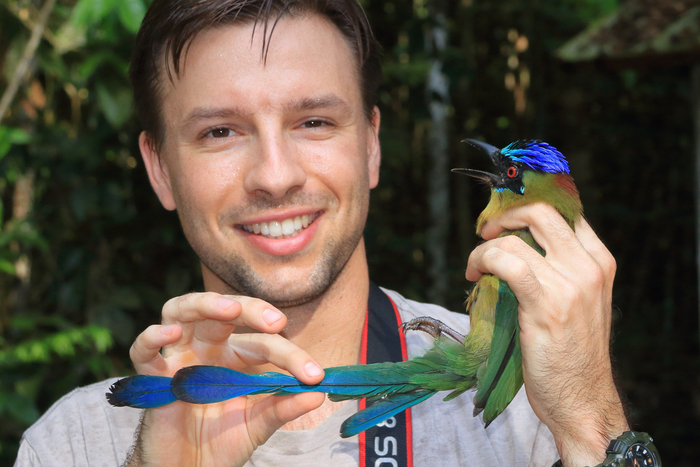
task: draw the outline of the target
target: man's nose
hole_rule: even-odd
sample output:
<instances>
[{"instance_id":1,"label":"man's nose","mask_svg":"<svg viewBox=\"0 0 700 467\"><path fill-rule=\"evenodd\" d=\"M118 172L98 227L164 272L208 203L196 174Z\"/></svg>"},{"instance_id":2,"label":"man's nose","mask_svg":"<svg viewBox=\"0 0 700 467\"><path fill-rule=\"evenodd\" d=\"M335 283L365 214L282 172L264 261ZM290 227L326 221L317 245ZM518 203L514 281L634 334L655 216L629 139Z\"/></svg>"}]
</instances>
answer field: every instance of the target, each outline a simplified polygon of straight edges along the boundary
<instances>
[{"instance_id":1,"label":"man's nose","mask_svg":"<svg viewBox=\"0 0 700 467\"><path fill-rule=\"evenodd\" d=\"M306 181L306 173L301 163L301 154L296 150L293 142L286 138L280 133L261 132L258 136L256 145L251 156L251 168L248 172L244 181L244 189L250 193L266 194L274 198L281 198L290 192L304 185Z\"/></svg>"}]
</instances>

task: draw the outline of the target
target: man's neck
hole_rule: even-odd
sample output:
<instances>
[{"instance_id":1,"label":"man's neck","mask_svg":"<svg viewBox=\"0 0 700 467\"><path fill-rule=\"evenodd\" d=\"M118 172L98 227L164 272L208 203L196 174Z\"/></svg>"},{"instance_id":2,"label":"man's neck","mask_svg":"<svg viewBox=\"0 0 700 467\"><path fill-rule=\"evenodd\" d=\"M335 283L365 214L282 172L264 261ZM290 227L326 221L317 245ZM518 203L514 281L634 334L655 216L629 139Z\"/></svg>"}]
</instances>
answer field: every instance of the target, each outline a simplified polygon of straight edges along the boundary
<instances>
[{"instance_id":1,"label":"man's neck","mask_svg":"<svg viewBox=\"0 0 700 467\"><path fill-rule=\"evenodd\" d=\"M366 315L369 286L369 280L364 243L361 239L354 252L337 278L321 296L303 305L280 309L287 316L287 323L281 335L307 352L324 368L334 366L356 364L360 362L360 351L361 337ZM268 371L281 371L270 364L245 370L254 373ZM237 327L234 333L248 333L257 331L244 327Z\"/></svg>"}]
</instances>

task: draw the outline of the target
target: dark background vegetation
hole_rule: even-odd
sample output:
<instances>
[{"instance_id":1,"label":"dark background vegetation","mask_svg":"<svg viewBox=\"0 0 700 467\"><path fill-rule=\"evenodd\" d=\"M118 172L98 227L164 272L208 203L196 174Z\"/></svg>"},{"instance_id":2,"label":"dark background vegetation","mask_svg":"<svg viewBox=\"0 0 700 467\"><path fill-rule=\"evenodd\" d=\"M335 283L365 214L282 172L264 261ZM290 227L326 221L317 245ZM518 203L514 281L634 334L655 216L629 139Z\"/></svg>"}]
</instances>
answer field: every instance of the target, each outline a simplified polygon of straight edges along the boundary
<instances>
[{"instance_id":1,"label":"dark background vegetation","mask_svg":"<svg viewBox=\"0 0 700 467\"><path fill-rule=\"evenodd\" d=\"M373 193L366 235L372 280L414 299L427 300L430 257L425 250L428 220L428 135L433 124L427 105L426 75L436 59L449 82L447 138L450 166L489 168L483 156L459 143L462 138L480 138L500 147L518 138L544 138L569 157L589 220L619 262L614 295L614 347L621 389L628 395L631 426L653 435L667 465L694 466L699 439L700 403L697 283L694 236L692 131L688 67L618 69L566 64L555 58L554 50L617 5L614 0L412 0L363 0L385 54L385 77L381 90L383 160L380 185ZM181 233L176 215L162 209L150 188L137 148L138 123L133 116L126 74L132 41L147 4L140 0L59 0L51 13L43 38L0 131L0 465L11 465L22 432L54 402L72 388L109 377L131 373L127 350L138 332L159 320L160 307L168 298L202 288L198 263ZM477 242L472 227L488 196L484 189L466 178L449 176L447 292L439 299L452 310L460 310L468 287L463 275L469 252ZM43 2L28 0L0 0L0 89L4 89L13 74ZM436 52L425 38L439 25L438 12L446 12L447 46Z\"/></svg>"}]
</instances>

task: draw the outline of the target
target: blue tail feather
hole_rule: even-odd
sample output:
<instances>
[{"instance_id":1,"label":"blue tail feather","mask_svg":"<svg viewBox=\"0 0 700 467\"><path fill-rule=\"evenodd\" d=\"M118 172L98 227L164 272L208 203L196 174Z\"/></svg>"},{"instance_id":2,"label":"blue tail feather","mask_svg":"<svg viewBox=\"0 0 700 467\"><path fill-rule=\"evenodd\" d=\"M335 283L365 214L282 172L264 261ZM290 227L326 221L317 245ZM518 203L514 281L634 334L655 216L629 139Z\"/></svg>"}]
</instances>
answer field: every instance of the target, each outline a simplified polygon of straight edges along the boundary
<instances>
[{"instance_id":1,"label":"blue tail feather","mask_svg":"<svg viewBox=\"0 0 700 467\"><path fill-rule=\"evenodd\" d=\"M341 437L344 438L350 437L360 433L417 404L426 400L437 392L429 390L419 390L411 393L396 394L380 400L376 402L369 407L359 412L345 420L341 426Z\"/></svg>"},{"instance_id":2,"label":"blue tail feather","mask_svg":"<svg viewBox=\"0 0 700 467\"><path fill-rule=\"evenodd\" d=\"M280 393L287 394L305 392L325 392L333 401L367 397L372 398L394 393L398 391L412 389L414 385L410 381L405 371L401 371L393 362L387 365L382 364L342 366L325 369L325 378L317 385L307 385L299 382L298 385L284 388Z\"/></svg>"},{"instance_id":3,"label":"blue tail feather","mask_svg":"<svg viewBox=\"0 0 700 467\"><path fill-rule=\"evenodd\" d=\"M247 395L279 392L283 388L300 384L296 378L280 373L265 373L254 375L250 375L223 367L198 365L180 369L173 378L171 390L178 399L186 402L200 404L220 402L236 397Z\"/></svg>"},{"instance_id":4,"label":"blue tail feather","mask_svg":"<svg viewBox=\"0 0 700 467\"><path fill-rule=\"evenodd\" d=\"M110 387L110 393L106 393L107 399L111 405L119 407L122 406L128 406L138 408L154 408L169 404L177 400L171 389L171 377L141 375L128 377L117 381Z\"/></svg>"}]
</instances>

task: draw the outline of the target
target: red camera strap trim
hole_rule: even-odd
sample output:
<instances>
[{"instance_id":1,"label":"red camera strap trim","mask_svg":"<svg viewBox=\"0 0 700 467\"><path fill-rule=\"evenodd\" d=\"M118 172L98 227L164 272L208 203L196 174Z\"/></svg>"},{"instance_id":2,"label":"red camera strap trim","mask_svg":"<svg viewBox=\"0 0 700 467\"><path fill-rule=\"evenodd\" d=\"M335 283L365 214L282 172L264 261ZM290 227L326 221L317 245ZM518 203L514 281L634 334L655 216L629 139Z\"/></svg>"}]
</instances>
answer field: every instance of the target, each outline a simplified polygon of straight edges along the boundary
<instances>
[{"instance_id":1,"label":"red camera strap trim","mask_svg":"<svg viewBox=\"0 0 700 467\"><path fill-rule=\"evenodd\" d=\"M375 283L370 283L370 289L367 314L362 335L361 364L403 361L407 359L407 351L405 337L399 328L402 320L394 302ZM411 408L359 434L359 451L360 467L413 467ZM367 407L366 399L361 399L358 408L362 410Z\"/></svg>"}]
</instances>

